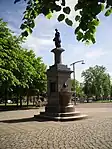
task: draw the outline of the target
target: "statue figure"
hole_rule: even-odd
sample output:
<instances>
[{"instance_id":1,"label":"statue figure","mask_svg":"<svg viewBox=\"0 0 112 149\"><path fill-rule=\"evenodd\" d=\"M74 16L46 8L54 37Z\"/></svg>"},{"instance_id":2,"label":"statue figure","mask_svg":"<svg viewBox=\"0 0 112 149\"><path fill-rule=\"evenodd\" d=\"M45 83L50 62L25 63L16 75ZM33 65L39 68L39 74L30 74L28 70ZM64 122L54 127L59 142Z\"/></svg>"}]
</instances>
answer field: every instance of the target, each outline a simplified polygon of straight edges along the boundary
<instances>
[{"instance_id":1,"label":"statue figure","mask_svg":"<svg viewBox=\"0 0 112 149\"><path fill-rule=\"evenodd\" d=\"M52 40L56 42L55 43L56 48L57 48L61 47L61 43L60 34L58 30L56 29L55 28L56 33L55 34L55 38Z\"/></svg>"}]
</instances>

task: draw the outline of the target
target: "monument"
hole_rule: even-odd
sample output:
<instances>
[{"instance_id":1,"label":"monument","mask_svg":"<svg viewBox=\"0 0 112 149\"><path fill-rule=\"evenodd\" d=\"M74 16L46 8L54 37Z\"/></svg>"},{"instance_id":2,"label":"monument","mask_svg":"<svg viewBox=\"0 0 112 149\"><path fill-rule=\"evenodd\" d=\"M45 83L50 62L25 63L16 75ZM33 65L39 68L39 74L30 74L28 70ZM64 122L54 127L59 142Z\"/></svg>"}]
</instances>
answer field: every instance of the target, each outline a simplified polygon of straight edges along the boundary
<instances>
[{"instance_id":1,"label":"monument","mask_svg":"<svg viewBox=\"0 0 112 149\"><path fill-rule=\"evenodd\" d=\"M62 121L63 120L69 120L85 118L87 116L85 115L81 115L80 112L76 112L75 109L75 107L71 100L71 99L73 92L71 92L71 78L70 76L73 71L69 70L71 69L67 67L67 65L62 64L62 60L61 53L65 51L62 47L61 49L61 43L60 34L57 29L55 29L56 33L55 32L55 37L53 40L55 43L55 48L52 50L50 51L54 53L54 65L50 66L48 70L47 71L47 86L48 102L45 108L45 112L40 112L40 113L39 117L43 118L47 118L49 119ZM37 116L38 115L33 116L36 118Z\"/></svg>"}]
</instances>

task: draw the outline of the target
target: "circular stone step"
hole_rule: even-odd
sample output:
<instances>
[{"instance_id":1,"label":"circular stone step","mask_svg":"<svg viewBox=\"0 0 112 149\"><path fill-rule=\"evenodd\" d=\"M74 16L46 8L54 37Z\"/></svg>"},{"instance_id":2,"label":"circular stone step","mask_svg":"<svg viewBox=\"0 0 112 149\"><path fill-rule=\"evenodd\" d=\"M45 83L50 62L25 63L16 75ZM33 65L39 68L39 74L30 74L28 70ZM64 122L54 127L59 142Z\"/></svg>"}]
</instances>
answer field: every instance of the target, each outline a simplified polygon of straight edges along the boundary
<instances>
[{"instance_id":1,"label":"circular stone step","mask_svg":"<svg viewBox=\"0 0 112 149\"><path fill-rule=\"evenodd\" d=\"M78 115L72 116L58 116L52 115L48 115L45 113L38 115L34 115L35 120L37 118L39 118L46 119L59 121L63 121L76 120L87 118L87 115L83 114L80 114L78 111Z\"/></svg>"}]
</instances>

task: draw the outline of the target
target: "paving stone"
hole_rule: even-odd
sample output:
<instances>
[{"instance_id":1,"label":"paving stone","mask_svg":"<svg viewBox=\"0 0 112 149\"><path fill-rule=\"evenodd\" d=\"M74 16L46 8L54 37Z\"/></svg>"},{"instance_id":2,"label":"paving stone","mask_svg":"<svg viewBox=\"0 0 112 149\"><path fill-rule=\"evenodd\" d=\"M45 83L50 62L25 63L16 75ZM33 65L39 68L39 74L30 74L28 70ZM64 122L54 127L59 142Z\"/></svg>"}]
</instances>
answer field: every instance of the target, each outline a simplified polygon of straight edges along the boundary
<instances>
[{"instance_id":1,"label":"paving stone","mask_svg":"<svg viewBox=\"0 0 112 149\"><path fill-rule=\"evenodd\" d=\"M78 110L89 115L91 117L89 118L84 120L67 122L61 122L45 121L41 122L32 120L33 121L30 120L33 115L37 114L37 110L26 110L28 111L22 110L6 112L1 112L0 115L0 149L54 149L112 149L112 103L111 106L105 103L105 106L100 104L88 104L86 105L79 105L80 108ZM27 120L23 122L23 118L25 120L27 117Z\"/></svg>"}]
</instances>

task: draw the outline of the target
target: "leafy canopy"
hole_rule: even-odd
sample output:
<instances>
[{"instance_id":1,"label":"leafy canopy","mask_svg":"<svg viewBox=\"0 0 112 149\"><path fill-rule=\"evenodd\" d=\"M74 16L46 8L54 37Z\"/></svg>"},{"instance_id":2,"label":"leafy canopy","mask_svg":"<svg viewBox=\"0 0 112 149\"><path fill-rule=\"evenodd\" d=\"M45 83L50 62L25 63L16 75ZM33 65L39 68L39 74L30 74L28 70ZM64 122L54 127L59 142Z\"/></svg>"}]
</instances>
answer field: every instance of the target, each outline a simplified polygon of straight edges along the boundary
<instances>
[{"instance_id":1,"label":"leafy canopy","mask_svg":"<svg viewBox=\"0 0 112 149\"><path fill-rule=\"evenodd\" d=\"M73 26L73 21L76 20L79 24L75 30L76 37L78 41L81 41L87 43L87 44L92 42L93 44L97 41L95 41L95 37L96 29L100 22L98 16L104 9L105 11L105 16L110 16L108 15L112 14L112 0L78 0L77 4L76 5L74 1L74 17L76 11L79 11L79 15L78 15L72 20L69 19L69 14L71 13L71 9L66 3L67 0L60 0L62 1L56 0L23 0L28 3L27 4L26 9L24 13L23 21L24 21L20 28L23 30L22 35L24 37L26 37L33 32L33 28L35 27L35 19L38 15L42 13L43 14L49 19L51 18L53 13L56 12L60 12L60 13L57 19L58 19L59 22L64 21L65 21L66 24L70 26ZM16 3L20 1L21 0L15 0L14 3Z\"/></svg>"},{"instance_id":2,"label":"leafy canopy","mask_svg":"<svg viewBox=\"0 0 112 149\"><path fill-rule=\"evenodd\" d=\"M96 65L97 66L91 67L90 67L86 70L82 72L82 77L84 77L84 91L87 96L94 96L99 97L106 96L106 97L110 95L111 88L110 77L108 73L106 73L106 69L105 67Z\"/></svg>"},{"instance_id":3,"label":"leafy canopy","mask_svg":"<svg viewBox=\"0 0 112 149\"><path fill-rule=\"evenodd\" d=\"M71 82L72 86L71 90L75 92L77 94L75 95L79 97L84 96L83 88L82 87L80 82L76 80L72 79Z\"/></svg>"},{"instance_id":4,"label":"leafy canopy","mask_svg":"<svg viewBox=\"0 0 112 149\"><path fill-rule=\"evenodd\" d=\"M7 27L7 23L0 19L0 95L3 94L5 94L6 90L9 92L13 92L13 90L17 91L19 90L31 88L33 89L37 89L40 91L44 90L46 82L45 83L46 77L45 73L46 71L46 65L43 63L41 58L40 57L36 57L33 51L34 50L28 50L21 47L22 40L19 38L13 35L13 34L9 28Z\"/></svg>"}]
</instances>

